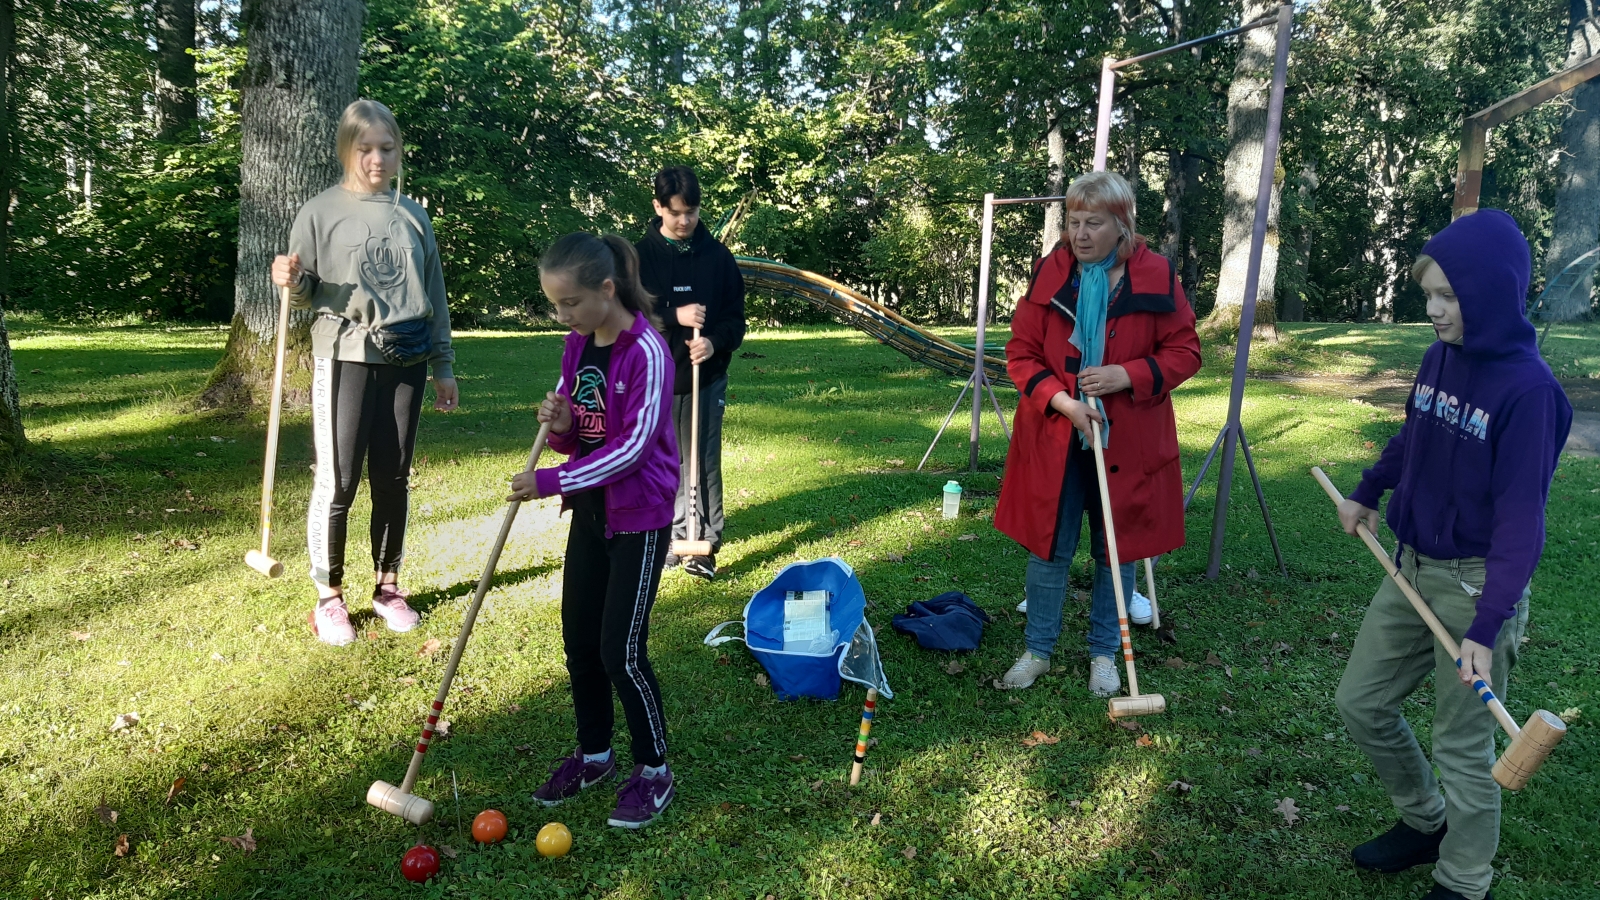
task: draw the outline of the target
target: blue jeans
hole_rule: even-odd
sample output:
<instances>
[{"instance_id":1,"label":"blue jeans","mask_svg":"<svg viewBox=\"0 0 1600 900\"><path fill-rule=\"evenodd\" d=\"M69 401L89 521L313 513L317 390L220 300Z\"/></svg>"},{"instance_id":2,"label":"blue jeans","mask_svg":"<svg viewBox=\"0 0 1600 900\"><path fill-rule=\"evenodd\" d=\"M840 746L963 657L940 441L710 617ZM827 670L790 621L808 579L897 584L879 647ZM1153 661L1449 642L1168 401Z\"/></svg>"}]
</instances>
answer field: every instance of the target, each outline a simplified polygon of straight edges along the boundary
<instances>
[{"instance_id":1,"label":"blue jeans","mask_svg":"<svg viewBox=\"0 0 1600 900\"><path fill-rule=\"evenodd\" d=\"M1095 563L1088 636L1089 655L1115 658L1121 642L1110 566L1106 558L1104 527L1097 479L1089 452L1074 445L1069 452L1059 514L1053 562L1030 553L1026 576L1027 622L1026 647L1036 658L1049 659L1062 630L1063 607L1069 584L1069 572L1079 539L1081 521L1086 510L1089 514L1091 556ZM1126 602L1134 591L1135 565L1130 561L1119 566Z\"/></svg>"}]
</instances>

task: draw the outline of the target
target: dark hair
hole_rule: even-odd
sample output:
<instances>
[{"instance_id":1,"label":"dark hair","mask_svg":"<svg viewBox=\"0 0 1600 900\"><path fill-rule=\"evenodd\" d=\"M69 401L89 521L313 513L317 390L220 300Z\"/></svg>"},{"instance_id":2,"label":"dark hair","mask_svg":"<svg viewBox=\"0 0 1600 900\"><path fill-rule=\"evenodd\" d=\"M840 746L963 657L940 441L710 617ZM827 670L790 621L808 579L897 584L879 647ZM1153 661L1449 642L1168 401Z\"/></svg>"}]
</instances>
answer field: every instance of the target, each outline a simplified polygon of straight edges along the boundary
<instances>
[{"instance_id":1,"label":"dark hair","mask_svg":"<svg viewBox=\"0 0 1600 900\"><path fill-rule=\"evenodd\" d=\"M701 206L701 194L699 182L693 170L685 166L674 166L660 170L654 177L654 199L664 206L670 206L672 197L681 197L689 208Z\"/></svg>"},{"instance_id":2,"label":"dark hair","mask_svg":"<svg viewBox=\"0 0 1600 900\"><path fill-rule=\"evenodd\" d=\"M607 234L601 237L582 232L566 234L549 247L542 256L539 265L541 272L569 272L583 290L598 290L608 278L613 282L618 299L627 310L643 314L658 333L663 328L654 308L655 298L641 285L639 256L632 244L617 234Z\"/></svg>"}]
</instances>

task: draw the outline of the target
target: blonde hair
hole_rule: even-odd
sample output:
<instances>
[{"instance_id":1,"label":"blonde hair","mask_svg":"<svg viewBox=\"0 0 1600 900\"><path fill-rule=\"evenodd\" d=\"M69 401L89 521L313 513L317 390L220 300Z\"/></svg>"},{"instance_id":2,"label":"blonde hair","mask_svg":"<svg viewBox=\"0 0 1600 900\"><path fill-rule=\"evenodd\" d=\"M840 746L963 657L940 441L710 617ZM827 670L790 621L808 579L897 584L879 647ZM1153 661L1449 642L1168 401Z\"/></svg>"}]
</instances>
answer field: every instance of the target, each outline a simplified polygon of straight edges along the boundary
<instances>
[{"instance_id":1,"label":"blonde hair","mask_svg":"<svg viewBox=\"0 0 1600 900\"><path fill-rule=\"evenodd\" d=\"M1066 190L1066 210L1100 211L1111 215L1118 225L1120 236L1117 252L1119 262L1127 260L1145 239L1135 231L1136 209L1136 195L1130 184L1119 174L1108 171L1097 171L1078 176Z\"/></svg>"},{"instance_id":2,"label":"blonde hair","mask_svg":"<svg viewBox=\"0 0 1600 900\"><path fill-rule=\"evenodd\" d=\"M1438 264L1433 258L1425 254L1419 254L1416 258L1410 270L1410 275L1412 280L1420 284L1422 278L1430 266Z\"/></svg>"},{"instance_id":3,"label":"blonde hair","mask_svg":"<svg viewBox=\"0 0 1600 900\"><path fill-rule=\"evenodd\" d=\"M395 193L396 201L403 191L404 175L404 154L402 133L395 117L390 109L380 102L368 99L359 99L349 104L342 113L336 132L336 155L348 178L352 165L351 156L361 135L368 129L381 126L389 130L398 148Z\"/></svg>"}]
</instances>

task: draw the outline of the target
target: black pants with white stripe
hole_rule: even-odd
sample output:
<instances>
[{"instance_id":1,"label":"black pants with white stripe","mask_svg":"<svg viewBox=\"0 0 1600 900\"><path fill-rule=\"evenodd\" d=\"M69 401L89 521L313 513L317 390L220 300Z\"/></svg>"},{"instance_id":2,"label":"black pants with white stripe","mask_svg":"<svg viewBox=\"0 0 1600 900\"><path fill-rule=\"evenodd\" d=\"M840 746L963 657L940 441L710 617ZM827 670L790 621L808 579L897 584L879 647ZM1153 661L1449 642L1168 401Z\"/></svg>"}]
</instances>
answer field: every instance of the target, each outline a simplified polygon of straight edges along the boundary
<instances>
[{"instance_id":1,"label":"black pants with white stripe","mask_svg":"<svg viewBox=\"0 0 1600 900\"><path fill-rule=\"evenodd\" d=\"M633 763L651 766L662 765L666 751L666 728L659 686L647 656L648 623L669 542L669 527L647 532L616 532L608 539L603 488L572 496L572 519L565 560L562 605L563 640L576 717L579 744L585 753L600 754L611 746L614 723L613 689L621 702L631 736Z\"/></svg>"},{"instance_id":2,"label":"black pants with white stripe","mask_svg":"<svg viewBox=\"0 0 1600 900\"><path fill-rule=\"evenodd\" d=\"M342 586L348 515L361 481L365 461L371 492L370 540L375 572L398 572L402 560L409 501L409 475L427 376L427 365L401 366L316 359L312 387L312 418L316 468L307 521L307 538L312 578L322 586Z\"/></svg>"}]
</instances>

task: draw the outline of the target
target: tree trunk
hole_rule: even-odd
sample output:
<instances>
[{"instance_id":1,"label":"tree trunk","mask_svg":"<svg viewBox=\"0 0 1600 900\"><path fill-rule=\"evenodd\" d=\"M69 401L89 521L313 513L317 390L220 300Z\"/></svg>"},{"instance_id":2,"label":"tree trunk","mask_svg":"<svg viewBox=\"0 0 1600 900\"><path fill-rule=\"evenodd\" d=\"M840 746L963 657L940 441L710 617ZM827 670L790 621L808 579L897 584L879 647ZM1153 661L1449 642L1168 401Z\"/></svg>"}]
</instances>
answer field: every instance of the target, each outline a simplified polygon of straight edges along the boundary
<instances>
[{"instance_id":1,"label":"tree trunk","mask_svg":"<svg viewBox=\"0 0 1600 900\"><path fill-rule=\"evenodd\" d=\"M1062 196L1066 189L1065 166L1066 154L1062 123L1061 107L1051 99L1047 115L1047 175L1045 189L1045 196ZM1064 229L1065 203L1046 203L1044 224L1041 239L1041 256L1049 254L1061 238Z\"/></svg>"},{"instance_id":2,"label":"tree trunk","mask_svg":"<svg viewBox=\"0 0 1600 900\"><path fill-rule=\"evenodd\" d=\"M11 135L14 118L11 102L10 80L14 43L14 0L0 0L0 200L4 200L4 207L0 209L0 464L8 464L19 456L26 444L22 421L15 366L5 322L5 309L9 304L10 273L9 262L13 160Z\"/></svg>"},{"instance_id":3,"label":"tree trunk","mask_svg":"<svg viewBox=\"0 0 1600 900\"><path fill-rule=\"evenodd\" d=\"M1184 176L1185 154L1177 150L1168 150L1168 173L1164 193L1164 214L1159 248L1159 252L1176 266L1180 265L1184 235L1184 203L1188 186Z\"/></svg>"},{"instance_id":4,"label":"tree trunk","mask_svg":"<svg viewBox=\"0 0 1600 900\"><path fill-rule=\"evenodd\" d=\"M191 127L197 119L196 76L194 51L196 40L196 0L155 0L155 38L157 57L156 83L158 138L164 141L175 141Z\"/></svg>"},{"instance_id":5,"label":"tree trunk","mask_svg":"<svg viewBox=\"0 0 1600 900\"><path fill-rule=\"evenodd\" d=\"M1575 258L1595 248L1600 238L1600 80L1591 80L1580 85L1573 91L1571 108L1562 126L1560 158L1552 236L1545 260L1547 285ZM1593 16L1588 0L1571 0L1566 64L1570 66L1600 52L1600 18ZM1578 291L1556 298L1539 312L1543 320L1566 322L1588 317L1591 307L1590 291Z\"/></svg>"},{"instance_id":6,"label":"tree trunk","mask_svg":"<svg viewBox=\"0 0 1600 900\"><path fill-rule=\"evenodd\" d=\"M1319 182L1315 160L1308 156L1303 164L1298 192L1298 204L1301 220L1299 244L1294 262L1296 267L1295 288L1284 297L1281 321L1300 322L1305 321L1305 296L1309 280L1309 258L1312 248L1314 230L1311 221L1315 208L1316 192Z\"/></svg>"},{"instance_id":7,"label":"tree trunk","mask_svg":"<svg viewBox=\"0 0 1600 900\"><path fill-rule=\"evenodd\" d=\"M1236 333L1242 310L1262 160L1277 30L1264 27L1245 33L1236 63L1234 77L1228 93L1228 121L1229 151L1224 168L1224 223L1221 264L1215 305L1205 324L1207 330L1215 334ZM1271 192L1266 239L1260 267L1255 314L1256 332L1275 333L1274 291L1278 256L1278 219L1282 168L1278 168ZM1242 0L1242 22L1255 21L1278 8L1277 0Z\"/></svg>"},{"instance_id":8,"label":"tree trunk","mask_svg":"<svg viewBox=\"0 0 1600 900\"><path fill-rule=\"evenodd\" d=\"M306 200L339 181L343 172L334 154L337 123L344 108L356 98L358 52L364 9L361 0L253 0L241 11L248 52L241 93L241 170L235 312L227 347L200 399L203 406L240 406L269 401L279 300L269 274L272 258L285 250L293 217ZM308 396L310 376L309 312L299 312L292 319L286 394L296 399Z\"/></svg>"}]
</instances>

